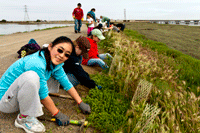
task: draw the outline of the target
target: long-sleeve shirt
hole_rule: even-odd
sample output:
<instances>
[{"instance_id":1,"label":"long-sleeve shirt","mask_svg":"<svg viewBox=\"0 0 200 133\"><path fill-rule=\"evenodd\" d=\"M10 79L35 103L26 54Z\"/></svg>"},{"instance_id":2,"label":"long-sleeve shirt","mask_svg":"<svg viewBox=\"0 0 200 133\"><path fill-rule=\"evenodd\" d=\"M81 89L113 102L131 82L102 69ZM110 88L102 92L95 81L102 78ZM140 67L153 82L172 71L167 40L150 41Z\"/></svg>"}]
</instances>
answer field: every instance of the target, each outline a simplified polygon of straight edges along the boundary
<instances>
[{"instance_id":1,"label":"long-sleeve shirt","mask_svg":"<svg viewBox=\"0 0 200 133\"><path fill-rule=\"evenodd\" d=\"M89 88L95 88L96 85L94 81L90 79L89 74L86 72L85 72L80 63L81 63L82 57L83 56L77 56L75 52L71 52L73 53L71 54L69 59L64 62L64 66L63 67L65 72L68 73L73 74L80 83L85 86Z\"/></svg>"},{"instance_id":2,"label":"long-sleeve shirt","mask_svg":"<svg viewBox=\"0 0 200 133\"><path fill-rule=\"evenodd\" d=\"M95 21L96 23L96 19L95 14L93 11L90 11L87 13L91 14L92 17Z\"/></svg>"},{"instance_id":3,"label":"long-sleeve shirt","mask_svg":"<svg viewBox=\"0 0 200 133\"><path fill-rule=\"evenodd\" d=\"M74 17L78 20L81 20L82 19L84 14L83 15L83 10L80 8L75 8L73 11L72 16L76 16Z\"/></svg>"},{"instance_id":4,"label":"long-sleeve shirt","mask_svg":"<svg viewBox=\"0 0 200 133\"><path fill-rule=\"evenodd\" d=\"M40 86L39 93L40 99L43 99L47 97L49 92L48 90L47 81L50 77L51 76L58 80L65 90L68 90L73 87L73 86L69 80L62 67L65 64L63 63L62 63L58 65L53 65L51 62L50 65L51 70L49 71L46 70L46 62L44 54L44 51L41 51L41 56L39 55L39 51L35 53L24 57L18 60L9 67L3 75L0 80L0 99L2 98L5 93L9 88L12 83L23 73L27 71L35 71L38 75L40 78Z\"/></svg>"},{"instance_id":5,"label":"long-sleeve shirt","mask_svg":"<svg viewBox=\"0 0 200 133\"><path fill-rule=\"evenodd\" d=\"M89 40L91 47L88 53L89 55L89 59L87 59L83 58L82 63L83 65L87 65L87 62L92 58L99 58L98 55L98 49L96 41L92 40L94 39L88 38L87 39Z\"/></svg>"},{"instance_id":6,"label":"long-sleeve shirt","mask_svg":"<svg viewBox=\"0 0 200 133\"><path fill-rule=\"evenodd\" d=\"M102 17L102 22L109 21L110 19L110 18L103 16Z\"/></svg>"}]
</instances>

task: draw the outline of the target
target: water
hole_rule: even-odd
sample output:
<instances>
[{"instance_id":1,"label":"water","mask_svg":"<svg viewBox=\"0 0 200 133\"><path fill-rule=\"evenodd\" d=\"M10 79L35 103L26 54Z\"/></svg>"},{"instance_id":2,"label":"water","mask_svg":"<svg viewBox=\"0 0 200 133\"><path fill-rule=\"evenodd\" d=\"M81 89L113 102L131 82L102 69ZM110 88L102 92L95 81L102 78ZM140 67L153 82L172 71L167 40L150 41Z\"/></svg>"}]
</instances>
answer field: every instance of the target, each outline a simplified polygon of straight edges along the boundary
<instances>
[{"instance_id":1,"label":"water","mask_svg":"<svg viewBox=\"0 0 200 133\"><path fill-rule=\"evenodd\" d=\"M38 29L43 29L55 27L66 26L72 26L75 24L45 24L29 25L13 24L0 24L0 35L10 34L18 32L23 32L27 31L28 32Z\"/></svg>"}]
</instances>

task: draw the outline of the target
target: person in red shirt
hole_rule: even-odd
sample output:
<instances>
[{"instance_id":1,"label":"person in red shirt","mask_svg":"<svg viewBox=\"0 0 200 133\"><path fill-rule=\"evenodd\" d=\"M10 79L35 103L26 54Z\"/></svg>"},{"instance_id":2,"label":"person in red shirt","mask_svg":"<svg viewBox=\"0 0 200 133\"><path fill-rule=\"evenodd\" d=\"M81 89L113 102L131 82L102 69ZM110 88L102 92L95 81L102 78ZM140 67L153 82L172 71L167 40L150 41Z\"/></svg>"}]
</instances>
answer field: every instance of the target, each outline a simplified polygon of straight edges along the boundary
<instances>
[{"instance_id":1,"label":"person in red shirt","mask_svg":"<svg viewBox=\"0 0 200 133\"><path fill-rule=\"evenodd\" d=\"M83 15L83 10L81 8L81 3L78 3L77 6L78 7L74 9L72 15L73 19L74 17L75 27L75 33L82 33L80 31L81 29L83 17L84 13Z\"/></svg>"},{"instance_id":2,"label":"person in red shirt","mask_svg":"<svg viewBox=\"0 0 200 133\"><path fill-rule=\"evenodd\" d=\"M89 54L89 58L87 59L86 60L83 56L82 64L85 65L93 66L94 65L99 65L101 68L106 69L104 68L109 68L103 60L107 58L112 58L112 56L108 53L102 54L98 54L98 52L97 43L101 40L105 39L105 38L102 34L102 33L99 29L95 29L93 30L92 30L91 34L92 32L92 34L90 38L86 38L89 40L91 47L88 53Z\"/></svg>"}]
</instances>

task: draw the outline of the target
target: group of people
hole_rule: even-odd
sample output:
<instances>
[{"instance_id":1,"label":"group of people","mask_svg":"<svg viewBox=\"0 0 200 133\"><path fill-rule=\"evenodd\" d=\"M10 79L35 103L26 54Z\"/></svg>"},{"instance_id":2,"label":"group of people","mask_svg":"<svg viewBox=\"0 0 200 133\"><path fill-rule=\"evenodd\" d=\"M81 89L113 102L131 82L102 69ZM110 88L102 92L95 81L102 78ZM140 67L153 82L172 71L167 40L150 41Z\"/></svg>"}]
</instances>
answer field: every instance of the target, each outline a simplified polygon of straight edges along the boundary
<instances>
[{"instance_id":1,"label":"group of people","mask_svg":"<svg viewBox=\"0 0 200 133\"><path fill-rule=\"evenodd\" d=\"M103 60L107 58L113 58L109 53L103 54L98 53L97 43L101 40L105 39L102 33L99 29L95 29L91 31L91 36L89 37L80 36L75 40L73 41L69 38L65 36L61 36L55 39L51 44L45 45L40 49L33 52L28 52L27 56L22 57L11 65L5 72L2 76L0 80L0 112L8 113L12 113L18 111L20 112L17 117L15 121L15 126L23 129L27 132L45 132L45 126L36 118L44 114L42 109L43 105L56 119L56 123L59 125L65 125L69 124L70 118L66 115L61 112L55 105L53 101L49 95L49 88L47 82L50 78L53 78L59 82L63 89L67 91L74 99L83 113L91 113L90 105L84 103L75 88L76 85L81 84L89 88L95 88L102 89L102 87L96 84L94 80L90 79L89 74L82 68L81 64L91 66L95 65L99 65L103 69L109 68ZM31 39L28 43L37 43L35 39Z\"/></svg>"},{"instance_id":2,"label":"group of people","mask_svg":"<svg viewBox=\"0 0 200 133\"><path fill-rule=\"evenodd\" d=\"M110 18L105 16L100 16L100 19L97 19L95 13L95 8L93 8L87 13L86 18L88 30L87 31L87 36L90 36L91 35L91 31L94 29L98 29L103 32L105 30L111 30L119 32L124 30L125 26L125 24L120 23L115 25L114 23L110 23ZM72 17L74 18L75 25L74 29L75 27L75 33L80 33L81 31L82 22L84 14L82 9L81 7L81 3L78 3L77 6L78 7L74 9L72 13ZM102 23L106 23L106 28L103 27Z\"/></svg>"},{"instance_id":3,"label":"group of people","mask_svg":"<svg viewBox=\"0 0 200 133\"><path fill-rule=\"evenodd\" d=\"M56 119L56 123L59 125L68 125L70 120L68 116L62 113L55 105L49 94L51 90L49 89L48 82L52 78L60 83L64 90L66 90L76 102L78 106L83 113L90 114L91 110L90 105L84 103L75 88L76 85L81 84L89 88L95 88L102 89L101 86L96 84L94 80L92 80L87 72L85 72L81 65L86 65L91 66L98 65L103 69L107 69L110 67L103 61L106 59L112 59L112 56L108 53L103 54L99 54L98 51L97 43L101 40L105 39L101 31L102 27L100 24L95 27L88 27L88 37L80 36L77 39L73 40L65 36L61 36L55 39L52 43L48 44L44 44L42 48L37 44L36 40L32 39L22 48L18 52L19 54L25 50L30 50L29 46L31 47L38 46L32 51L26 51L24 56L19 56L20 59L13 63L5 72L2 76L0 80L0 112L9 113L20 111L15 120L15 126L21 128L30 133L35 132L45 132L45 126L36 118L43 115L42 107L45 107ZM81 8L81 4L79 3L77 8L73 12L75 20L75 33L80 33L81 21L83 17L83 12ZM89 24L93 25L97 20L94 13L95 9L94 8L88 13L87 18L91 17L92 19ZM112 23L110 23L110 19L105 17L101 16L102 20L108 22L111 26L107 28L109 29L117 30L115 29L124 30L121 28L119 28Z\"/></svg>"}]
</instances>

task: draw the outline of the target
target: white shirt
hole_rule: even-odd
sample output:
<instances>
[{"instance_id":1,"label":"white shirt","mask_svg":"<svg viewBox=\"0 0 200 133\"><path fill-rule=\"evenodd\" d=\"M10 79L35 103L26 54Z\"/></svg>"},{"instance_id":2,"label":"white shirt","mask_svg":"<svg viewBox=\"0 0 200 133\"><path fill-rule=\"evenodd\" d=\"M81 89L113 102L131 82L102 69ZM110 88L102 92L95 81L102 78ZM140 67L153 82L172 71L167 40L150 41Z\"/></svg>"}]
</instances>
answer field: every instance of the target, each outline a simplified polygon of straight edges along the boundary
<instances>
[{"instance_id":1,"label":"white shirt","mask_svg":"<svg viewBox=\"0 0 200 133\"><path fill-rule=\"evenodd\" d=\"M88 28L89 27L94 27L94 20L92 18L88 18L90 19L87 19L88 23L91 23L93 20L93 24L89 24Z\"/></svg>"}]
</instances>

